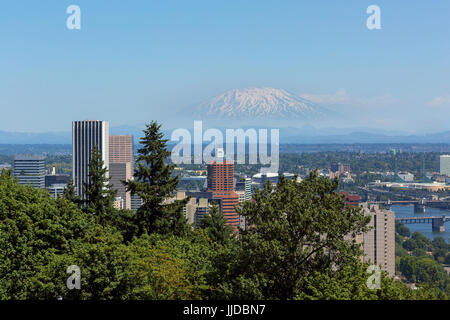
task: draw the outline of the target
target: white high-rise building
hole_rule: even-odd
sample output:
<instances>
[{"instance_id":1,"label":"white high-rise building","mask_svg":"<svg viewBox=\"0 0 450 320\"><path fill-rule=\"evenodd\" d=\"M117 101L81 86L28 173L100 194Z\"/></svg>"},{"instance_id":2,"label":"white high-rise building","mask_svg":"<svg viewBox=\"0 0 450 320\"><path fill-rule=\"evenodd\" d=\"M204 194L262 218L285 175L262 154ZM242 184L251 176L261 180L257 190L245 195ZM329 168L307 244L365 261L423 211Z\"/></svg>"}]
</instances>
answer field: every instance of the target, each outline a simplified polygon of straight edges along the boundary
<instances>
[{"instance_id":1,"label":"white high-rise building","mask_svg":"<svg viewBox=\"0 0 450 320\"><path fill-rule=\"evenodd\" d=\"M441 155L439 159L439 173L442 175L450 176L450 155Z\"/></svg>"},{"instance_id":2,"label":"white high-rise building","mask_svg":"<svg viewBox=\"0 0 450 320\"><path fill-rule=\"evenodd\" d=\"M97 147L101 155L102 160L106 168L109 168L109 121L89 120L85 120L83 121L73 121L72 126L72 148L73 164L72 168L73 174L73 181L77 191L77 194L84 197L83 183L84 184L88 183L88 170L93 148Z\"/></svg>"}]
</instances>

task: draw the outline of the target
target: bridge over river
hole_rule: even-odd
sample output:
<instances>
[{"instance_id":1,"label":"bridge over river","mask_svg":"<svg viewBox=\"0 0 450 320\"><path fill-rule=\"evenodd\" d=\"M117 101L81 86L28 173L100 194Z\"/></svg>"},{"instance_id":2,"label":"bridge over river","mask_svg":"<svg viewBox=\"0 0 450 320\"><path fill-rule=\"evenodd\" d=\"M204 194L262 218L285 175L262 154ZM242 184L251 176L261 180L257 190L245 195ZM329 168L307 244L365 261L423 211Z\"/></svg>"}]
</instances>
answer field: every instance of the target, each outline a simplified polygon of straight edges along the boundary
<instances>
[{"instance_id":1,"label":"bridge over river","mask_svg":"<svg viewBox=\"0 0 450 320\"><path fill-rule=\"evenodd\" d=\"M426 217L428 216L416 217L407 217L397 218L394 220L401 222L405 224L418 223L431 223L433 232L445 232L445 223L450 220L450 216L446 216L445 215L441 216L432 216Z\"/></svg>"},{"instance_id":2,"label":"bridge over river","mask_svg":"<svg viewBox=\"0 0 450 320\"><path fill-rule=\"evenodd\" d=\"M370 203L376 204L380 204L389 209L392 205L414 205L414 212L419 213L425 213L427 206L435 208L444 209L450 209L450 200L436 200L420 199L415 200L407 200L395 201L391 200L385 201L375 201Z\"/></svg>"}]
</instances>

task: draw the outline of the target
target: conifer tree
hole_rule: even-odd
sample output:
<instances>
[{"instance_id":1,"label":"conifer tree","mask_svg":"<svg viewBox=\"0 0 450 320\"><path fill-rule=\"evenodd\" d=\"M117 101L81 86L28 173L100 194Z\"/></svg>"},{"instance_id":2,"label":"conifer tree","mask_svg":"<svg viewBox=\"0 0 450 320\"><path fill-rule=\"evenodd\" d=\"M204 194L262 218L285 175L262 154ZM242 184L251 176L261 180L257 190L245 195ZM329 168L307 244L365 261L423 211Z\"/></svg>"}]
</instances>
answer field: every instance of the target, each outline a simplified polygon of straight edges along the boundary
<instances>
[{"instance_id":1,"label":"conifer tree","mask_svg":"<svg viewBox=\"0 0 450 320\"><path fill-rule=\"evenodd\" d=\"M223 245L228 244L231 240L233 231L231 227L227 225L223 217L217 204L213 204L209 210L208 214L200 221L198 227L204 229L206 229L209 236L213 243L218 243Z\"/></svg>"},{"instance_id":2,"label":"conifer tree","mask_svg":"<svg viewBox=\"0 0 450 320\"><path fill-rule=\"evenodd\" d=\"M111 177L107 177L108 170L105 166L98 149L95 145L93 148L89 165L88 182L83 185L85 194L84 204L84 210L89 213L96 214L99 224L104 224L108 216L114 209L114 202L117 192L113 190L110 181Z\"/></svg>"},{"instance_id":3,"label":"conifer tree","mask_svg":"<svg viewBox=\"0 0 450 320\"><path fill-rule=\"evenodd\" d=\"M63 192L62 195L63 198L76 204L80 207L82 203L82 201L80 197L76 194L75 186L72 179L69 179L69 180L66 187Z\"/></svg>"},{"instance_id":4,"label":"conifer tree","mask_svg":"<svg viewBox=\"0 0 450 320\"><path fill-rule=\"evenodd\" d=\"M134 180L130 180L125 183L127 190L133 194L137 194L142 200L142 204L135 214L139 229L139 234L146 233L153 233L182 235L186 233L189 228L183 213L183 207L187 203L187 199L183 200L178 200L171 203L165 203L166 200L174 195L179 180L178 176L172 177L172 171L175 166L165 163L171 153L166 146L167 140L163 138L163 134L160 130L161 126L155 121L153 121L145 126L144 135L140 140L141 147L138 151L139 155L136 160L137 167L134 173Z\"/></svg>"}]
</instances>

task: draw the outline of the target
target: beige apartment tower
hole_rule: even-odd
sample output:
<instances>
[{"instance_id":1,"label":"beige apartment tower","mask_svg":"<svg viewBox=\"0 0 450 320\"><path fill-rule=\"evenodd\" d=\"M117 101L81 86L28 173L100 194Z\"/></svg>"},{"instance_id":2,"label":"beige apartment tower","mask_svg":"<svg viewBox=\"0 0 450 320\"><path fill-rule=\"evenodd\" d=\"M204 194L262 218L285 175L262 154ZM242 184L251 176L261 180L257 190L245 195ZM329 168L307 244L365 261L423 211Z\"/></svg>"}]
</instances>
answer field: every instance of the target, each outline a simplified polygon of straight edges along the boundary
<instances>
[{"instance_id":1,"label":"beige apartment tower","mask_svg":"<svg viewBox=\"0 0 450 320\"><path fill-rule=\"evenodd\" d=\"M133 136L129 135L111 135L109 138L109 147L110 163L122 163L131 162L134 166L133 143Z\"/></svg>"},{"instance_id":2,"label":"beige apartment tower","mask_svg":"<svg viewBox=\"0 0 450 320\"><path fill-rule=\"evenodd\" d=\"M368 225L373 228L359 237L359 241L363 241L363 248L365 255L362 259L364 262L368 262L379 265L381 266L382 270L386 271L391 277L395 275L395 215L393 211L384 209L380 209L378 205L363 203L362 206L365 216L370 215L372 219Z\"/></svg>"},{"instance_id":3,"label":"beige apartment tower","mask_svg":"<svg viewBox=\"0 0 450 320\"><path fill-rule=\"evenodd\" d=\"M121 180L128 180L133 179L134 171L133 139L132 135L111 135L109 138L109 158L110 168L111 184L113 185L113 189L117 190L117 197L122 201L117 201L121 208L126 209L131 209L131 193L126 191L126 189Z\"/></svg>"}]
</instances>

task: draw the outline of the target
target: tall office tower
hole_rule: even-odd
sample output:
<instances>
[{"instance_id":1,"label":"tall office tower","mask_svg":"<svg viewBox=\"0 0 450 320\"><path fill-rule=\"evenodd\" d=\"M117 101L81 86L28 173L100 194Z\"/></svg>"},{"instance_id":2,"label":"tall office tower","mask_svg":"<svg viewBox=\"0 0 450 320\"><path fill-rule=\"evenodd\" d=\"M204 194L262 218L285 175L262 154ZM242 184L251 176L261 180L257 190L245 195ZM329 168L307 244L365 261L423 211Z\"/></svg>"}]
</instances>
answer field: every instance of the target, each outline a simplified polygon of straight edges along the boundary
<instances>
[{"instance_id":1,"label":"tall office tower","mask_svg":"<svg viewBox=\"0 0 450 320\"><path fill-rule=\"evenodd\" d=\"M111 135L109 138L109 155L110 163L122 163L131 162L133 167L134 167L133 143L133 136L129 135Z\"/></svg>"},{"instance_id":2,"label":"tall office tower","mask_svg":"<svg viewBox=\"0 0 450 320\"><path fill-rule=\"evenodd\" d=\"M222 199L222 213L227 224L237 229L239 225L239 216L234 208L239 202L239 196L234 190L234 166L233 162L228 162L224 160L223 162L218 162L214 161L207 165L207 170L208 174L207 179L207 191L212 192L214 197Z\"/></svg>"},{"instance_id":3,"label":"tall office tower","mask_svg":"<svg viewBox=\"0 0 450 320\"><path fill-rule=\"evenodd\" d=\"M373 263L377 265L381 265L381 269L387 272L390 276L394 276L395 272L395 216L394 212L390 210L380 209L378 205L370 205L365 202L362 206L365 215L372 218L368 226L373 228L361 236L360 236L358 242L362 241L365 255L362 259L365 262Z\"/></svg>"},{"instance_id":4,"label":"tall office tower","mask_svg":"<svg viewBox=\"0 0 450 320\"><path fill-rule=\"evenodd\" d=\"M28 185L38 189L45 189L45 157L41 156L24 155L15 157L14 162L14 168L13 175L18 179L20 184L24 185Z\"/></svg>"},{"instance_id":5,"label":"tall office tower","mask_svg":"<svg viewBox=\"0 0 450 320\"><path fill-rule=\"evenodd\" d=\"M133 179L134 169L133 140L132 135L111 135L109 138L109 156L110 168L111 184L113 185L113 189L117 190L117 196L121 197L123 201L123 209L131 209L131 193L126 191L126 189L120 180L125 180L125 181Z\"/></svg>"},{"instance_id":6,"label":"tall office tower","mask_svg":"<svg viewBox=\"0 0 450 320\"><path fill-rule=\"evenodd\" d=\"M109 121L87 120L84 121L73 121L72 126L72 145L73 165L72 167L74 184L77 190L77 194L84 197L83 183L84 184L88 183L88 170L93 148L96 146L98 149L105 167L109 169Z\"/></svg>"},{"instance_id":7,"label":"tall office tower","mask_svg":"<svg viewBox=\"0 0 450 320\"><path fill-rule=\"evenodd\" d=\"M442 175L450 176L450 155L441 155L439 158L439 173Z\"/></svg>"},{"instance_id":8,"label":"tall office tower","mask_svg":"<svg viewBox=\"0 0 450 320\"><path fill-rule=\"evenodd\" d=\"M125 187L121 181L123 180L126 181L131 180L133 176L132 167L132 163L130 162L118 163L110 162L109 173L111 178L110 182L113 186L112 189L117 190L117 197L121 198L123 202L123 207L120 209L131 209L131 192L127 192Z\"/></svg>"}]
</instances>

